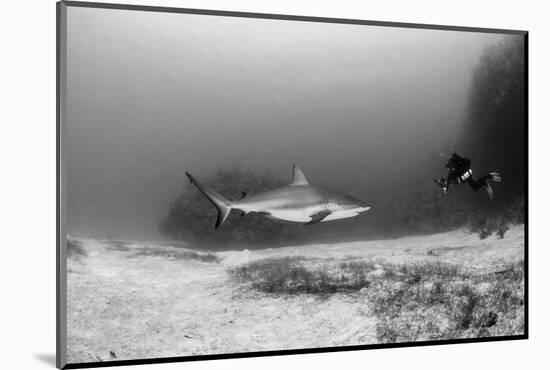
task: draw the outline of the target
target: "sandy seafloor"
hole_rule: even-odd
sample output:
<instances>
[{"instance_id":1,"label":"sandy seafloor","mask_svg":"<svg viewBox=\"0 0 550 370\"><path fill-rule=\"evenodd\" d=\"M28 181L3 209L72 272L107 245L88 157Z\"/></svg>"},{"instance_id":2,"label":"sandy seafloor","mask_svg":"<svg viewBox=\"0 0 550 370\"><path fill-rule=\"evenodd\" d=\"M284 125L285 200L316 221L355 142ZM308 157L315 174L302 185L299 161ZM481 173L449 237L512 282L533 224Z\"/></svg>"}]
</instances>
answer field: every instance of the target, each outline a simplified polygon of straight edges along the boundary
<instances>
[{"instance_id":1,"label":"sandy seafloor","mask_svg":"<svg viewBox=\"0 0 550 370\"><path fill-rule=\"evenodd\" d=\"M276 296L249 290L236 282L229 270L248 262L269 257L306 256L320 264L336 260L380 260L396 263L411 263L417 261L443 261L475 268L483 268L504 261L522 260L524 254L524 226L513 226L501 240L493 236L481 241L477 235L462 230L426 236L417 236L386 240L320 244L251 251L247 250L218 252L219 264L176 257L182 249L160 244L130 242L119 244L106 240L79 238L88 256L69 258L67 277L68 363L198 355L377 343L375 317L369 316L362 294L339 293L324 297L309 295Z\"/></svg>"}]
</instances>

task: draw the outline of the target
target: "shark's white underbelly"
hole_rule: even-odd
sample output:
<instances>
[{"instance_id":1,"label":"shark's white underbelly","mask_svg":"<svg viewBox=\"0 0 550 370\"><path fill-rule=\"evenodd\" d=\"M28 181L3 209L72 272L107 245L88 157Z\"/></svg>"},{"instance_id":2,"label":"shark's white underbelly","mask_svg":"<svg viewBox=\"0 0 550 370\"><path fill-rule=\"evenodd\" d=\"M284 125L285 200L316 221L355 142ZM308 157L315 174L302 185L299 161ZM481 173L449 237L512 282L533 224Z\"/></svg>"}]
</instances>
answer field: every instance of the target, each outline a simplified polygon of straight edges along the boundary
<instances>
[{"instance_id":1,"label":"shark's white underbelly","mask_svg":"<svg viewBox=\"0 0 550 370\"><path fill-rule=\"evenodd\" d=\"M355 211L349 210L344 210L340 211L334 212L330 214L321 221L322 222L335 220L349 218L357 216L359 213Z\"/></svg>"},{"instance_id":2,"label":"shark's white underbelly","mask_svg":"<svg viewBox=\"0 0 550 370\"><path fill-rule=\"evenodd\" d=\"M311 213L306 209L302 210L270 210L269 213L270 217L286 221L295 222L309 222L311 219Z\"/></svg>"},{"instance_id":3,"label":"shark's white underbelly","mask_svg":"<svg viewBox=\"0 0 550 370\"><path fill-rule=\"evenodd\" d=\"M270 210L270 217L282 220L293 222L307 223L307 222L311 221L313 215L320 211L313 209L305 209L301 210ZM343 210L334 212L333 212L326 217L320 222L323 222L353 217L358 215L358 213L354 211L349 210Z\"/></svg>"}]
</instances>

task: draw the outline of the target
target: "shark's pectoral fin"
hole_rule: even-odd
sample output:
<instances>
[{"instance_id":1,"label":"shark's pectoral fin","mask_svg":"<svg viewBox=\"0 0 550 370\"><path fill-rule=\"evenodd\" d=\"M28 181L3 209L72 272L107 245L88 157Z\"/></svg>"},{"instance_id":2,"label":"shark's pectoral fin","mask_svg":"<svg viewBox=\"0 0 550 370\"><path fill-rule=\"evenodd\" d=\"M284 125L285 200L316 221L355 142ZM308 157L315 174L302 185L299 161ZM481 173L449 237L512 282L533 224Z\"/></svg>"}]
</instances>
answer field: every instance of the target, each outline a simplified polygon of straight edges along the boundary
<instances>
[{"instance_id":1,"label":"shark's pectoral fin","mask_svg":"<svg viewBox=\"0 0 550 370\"><path fill-rule=\"evenodd\" d=\"M327 210L324 210L311 215L311 220L304 225L309 225L318 223L320 222L329 215L331 214L331 211Z\"/></svg>"}]
</instances>

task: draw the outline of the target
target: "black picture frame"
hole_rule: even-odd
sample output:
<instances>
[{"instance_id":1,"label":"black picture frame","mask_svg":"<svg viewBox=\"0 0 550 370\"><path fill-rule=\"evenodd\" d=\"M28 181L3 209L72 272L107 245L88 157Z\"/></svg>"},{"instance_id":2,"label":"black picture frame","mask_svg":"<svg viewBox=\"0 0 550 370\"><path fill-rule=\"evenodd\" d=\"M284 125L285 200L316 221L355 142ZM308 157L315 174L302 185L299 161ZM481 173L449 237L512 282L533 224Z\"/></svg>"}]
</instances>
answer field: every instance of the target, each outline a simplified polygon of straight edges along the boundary
<instances>
[{"instance_id":1,"label":"black picture frame","mask_svg":"<svg viewBox=\"0 0 550 370\"><path fill-rule=\"evenodd\" d=\"M57 134L56 149L56 240L57 244L56 255L56 367L62 369L87 368L194 361L303 354L412 347L519 340L529 339L529 297L528 293L529 263L528 255L529 247L529 209L528 132L529 128L528 109L525 109L525 150L524 155L525 177L525 239L524 250L525 272L525 330L523 335L427 341L315 348L248 352L238 353L139 359L81 363L66 363L67 304L66 287L67 272L65 243L66 207L67 197L64 191L66 187L65 168L66 166L63 139L66 112L65 108L66 96L66 14L67 8L73 7L123 10L145 12L156 12L264 19L292 21L391 27L417 29L440 30L520 35L524 37L525 85L525 107L528 107L528 31L522 30L498 29L412 23L405 23L350 19L244 12L138 5L72 1L59 1L56 5L57 32L56 95Z\"/></svg>"}]
</instances>

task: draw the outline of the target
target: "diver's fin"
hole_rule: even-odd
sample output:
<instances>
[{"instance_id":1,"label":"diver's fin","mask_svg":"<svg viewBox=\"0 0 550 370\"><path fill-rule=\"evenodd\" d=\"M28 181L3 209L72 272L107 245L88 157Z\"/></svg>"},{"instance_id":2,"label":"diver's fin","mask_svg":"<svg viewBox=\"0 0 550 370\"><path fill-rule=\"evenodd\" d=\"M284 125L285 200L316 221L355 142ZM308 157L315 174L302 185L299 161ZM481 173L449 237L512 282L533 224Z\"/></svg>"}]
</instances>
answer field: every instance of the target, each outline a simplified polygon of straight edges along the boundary
<instances>
[{"instance_id":1,"label":"diver's fin","mask_svg":"<svg viewBox=\"0 0 550 370\"><path fill-rule=\"evenodd\" d=\"M308 180L300 168L295 164L293 166L293 176L291 186L309 185L310 184Z\"/></svg>"},{"instance_id":2,"label":"diver's fin","mask_svg":"<svg viewBox=\"0 0 550 370\"><path fill-rule=\"evenodd\" d=\"M492 181L499 183L502 182L502 178L500 174L497 172L490 172L489 175Z\"/></svg>"},{"instance_id":3,"label":"diver's fin","mask_svg":"<svg viewBox=\"0 0 550 370\"><path fill-rule=\"evenodd\" d=\"M494 195L492 188L488 182L486 182L485 187L487 191L488 195L491 200L493 199L493 195Z\"/></svg>"},{"instance_id":4,"label":"diver's fin","mask_svg":"<svg viewBox=\"0 0 550 370\"><path fill-rule=\"evenodd\" d=\"M190 173L186 172L186 174L192 184L194 184L201 193L216 207L218 211L218 215L215 226L216 229L224 223L228 216L232 208L231 202L215 191L203 185L193 176Z\"/></svg>"},{"instance_id":5,"label":"diver's fin","mask_svg":"<svg viewBox=\"0 0 550 370\"><path fill-rule=\"evenodd\" d=\"M331 214L331 211L327 210L323 210L314 214L311 216L311 220L304 225L308 225L315 224L321 222L324 218Z\"/></svg>"}]
</instances>

